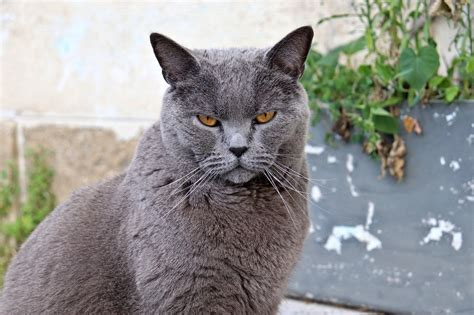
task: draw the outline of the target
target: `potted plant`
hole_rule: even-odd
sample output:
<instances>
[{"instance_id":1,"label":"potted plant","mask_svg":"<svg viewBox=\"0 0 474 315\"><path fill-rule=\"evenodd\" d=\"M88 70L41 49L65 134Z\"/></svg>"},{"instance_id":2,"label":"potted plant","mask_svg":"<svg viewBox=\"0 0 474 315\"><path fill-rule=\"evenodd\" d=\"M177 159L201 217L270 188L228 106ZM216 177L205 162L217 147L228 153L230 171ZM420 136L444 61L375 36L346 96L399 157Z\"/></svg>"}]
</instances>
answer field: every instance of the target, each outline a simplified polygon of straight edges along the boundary
<instances>
[{"instance_id":1,"label":"potted plant","mask_svg":"<svg viewBox=\"0 0 474 315\"><path fill-rule=\"evenodd\" d=\"M472 252L474 240L474 119L474 64L471 2L467 1L395 1L365 0L354 14L342 14L321 20L318 24L327 23L336 18L359 18L366 25L362 37L324 53L314 49L310 52L302 81L308 93L315 127L311 131L308 153L312 182L310 199L312 227L302 260L290 284L289 293L295 296L377 310L401 312L452 312L473 308L474 291L465 274L472 274L474 263ZM441 47L435 32L439 19L446 24L454 35L450 47ZM443 54L449 48L457 53L447 57Z\"/></svg>"},{"instance_id":2,"label":"potted plant","mask_svg":"<svg viewBox=\"0 0 474 315\"><path fill-rule=\"evenodd\" d=\"M326 142L333 143L334 133L347 142L357 142L363 144L364 152L374 157L378 156L382 166L382 174L388 167L391 175L400 181L403 177L402 155L406 150L399 149L399 162L388 163L387 158L392 146L396 148L404 147L404 142L399 133L401 124L407 132L421 134L422 128L417 120L402 114L404 107L425 106L430 102L441 100L449 105L455 100L474 99L474 64L471 5L469 1L457 1L455 5L447 6L453 1L436 1L430 6L427 1L418 1L410 8L406 8L406 1L384 1L366 0L364 6L360 7L357 16L367 26L363 36L353 41L338 47L325 54L312 50L308 58L306 71L302 81L310 97L310 105L314 112L314 122L320 120L323 110L328 113L333 123L332 132L327 135ZM459 51L444 75L439 75L440 57L434 40L430 34L431 18L438 15L449 16L452 23L456 23L457 33L450 48ZM334 18L348 17L346 15L339 15L321 20L318 24L327 22ZM363 52L363 61L359 60L353 61L354 55Z\"/></svg>"}]
</instances>

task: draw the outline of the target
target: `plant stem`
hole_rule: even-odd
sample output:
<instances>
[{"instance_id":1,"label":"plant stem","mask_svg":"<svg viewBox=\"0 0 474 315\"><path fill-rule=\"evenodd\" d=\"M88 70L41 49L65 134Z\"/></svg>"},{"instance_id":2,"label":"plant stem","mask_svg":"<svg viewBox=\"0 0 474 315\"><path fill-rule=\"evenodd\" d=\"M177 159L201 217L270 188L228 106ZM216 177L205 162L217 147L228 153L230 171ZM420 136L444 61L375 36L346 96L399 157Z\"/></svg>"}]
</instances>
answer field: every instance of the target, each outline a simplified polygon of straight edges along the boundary
<instances>
[{"instance_id":1,"label":"plant stem","mask_svg":"<svg viewBox=\"0 0 474 315\"><path fill-rule=\"evenodd\" d=\"M365 0L365 5L366 9L365 14L364 14L367 21L367 29L366 31L370 39L370 45L368 45L369 52L374 52L375 50L375 39L373 29L373 21L371 15L372 14L371 9L371 4L369 0Z\"/></svg>"},{"instance_id":2,"label":"plant stem","mask_svg":"<svg viewBox=\"0 0 474 315\"><path fill-rule=\"evenodd\" d=\"M430 36L429 32L430 26L429 5L427 1L428 0L423 0L424 11L423 9L425 19L424 23L423 30L424 39L427 45L429 42Z\"/></svg>"},{"instance_id":3,"label":"plant stem","mask_svg":"<svg viewBox=\"0 0 474 315\"><path fill-rule=\"evenodd\" d=\"M467 1L467 8L466 17L467 21L468 35L469 45L470 55L472 56L474 52L473 49L473 44L472 25L471 6L471 1Z\"/></svg>"}]
</instances>

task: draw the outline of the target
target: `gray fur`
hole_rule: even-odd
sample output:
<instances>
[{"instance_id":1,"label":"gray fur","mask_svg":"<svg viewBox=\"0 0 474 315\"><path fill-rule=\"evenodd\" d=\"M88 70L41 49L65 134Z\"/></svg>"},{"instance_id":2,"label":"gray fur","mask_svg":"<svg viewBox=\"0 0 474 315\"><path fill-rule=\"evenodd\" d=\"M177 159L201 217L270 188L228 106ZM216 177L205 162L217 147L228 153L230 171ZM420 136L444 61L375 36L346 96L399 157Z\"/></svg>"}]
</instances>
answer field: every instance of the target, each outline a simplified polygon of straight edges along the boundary
<instances>
[{"instance_id":1,"label":"gray fur","mask_svg":"<svg viewBox=\"0 0 474 315\"><path fill-rule=\"evenodd\" d=\"M69 200L58 207L43 221L24 244L8 269L0 304L0 314L105 314L275 314L284 292L289 275L296 262L308 229L307 204L302 192L306 192L307 176L304 148L309 113L306 93L297 80L301 74L313 33L310 27L303 27L291 33L271 50L254 49L198 50L190 52L162 35L152 34L151 40L166 79L171 85L164 97L161 119L146 132L127 171L120 176L74 193ZM213 128L204 126L195 118L199 113L219 118L221 125ZM255 115L269 111L277 111L275 118L267 124L258 125L253 122ZM248 150L239 159L228 150L234 146L247 146ZM270 182L267 176L271 173L275 176Z\"/></svg>"}]
</instances>

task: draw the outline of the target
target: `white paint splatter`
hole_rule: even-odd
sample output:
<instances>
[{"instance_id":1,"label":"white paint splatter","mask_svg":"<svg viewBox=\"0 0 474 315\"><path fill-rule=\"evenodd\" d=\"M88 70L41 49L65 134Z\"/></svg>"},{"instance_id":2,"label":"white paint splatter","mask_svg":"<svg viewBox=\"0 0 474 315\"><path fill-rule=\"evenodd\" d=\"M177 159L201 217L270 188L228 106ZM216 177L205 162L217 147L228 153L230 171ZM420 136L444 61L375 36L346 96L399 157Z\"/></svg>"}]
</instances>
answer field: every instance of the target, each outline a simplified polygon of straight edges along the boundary
<instances>
[{"instance_id":1,"label":"white paint splatter","mask_svg":"<svg viewBox=\"0 0 474 315\"><path fill-rule=\"evenodd\" d=\"M305 152L308 154L320 155L321 154L324 152L325 148L321 146L316 146L306 145L305 148Z\"/></svg>"},{"instance_id":2,"label":"white paint splatter","mask_svg":"<svg viewBox=\"0 0 474 315\"><path fill-rule=\"evenodd\" d=\"M350 191L352 196L354 197L358 197L359 195L359 193L355 190L355 186L353 185L352 178L351 176L347 175L346 179L349 185Z\"/></svg>"},{"instance_id":3,"label":"white paint splatter","mask_svg":"<svg viewBox=\"0 0 474 315\"><path fill-rule=\"evenodd\" d=\"M332 164L337 163L337 158L335 156L331 156L331 155L327 157L327 162L328 164Z\"/></svg>"},{"instance_id":4,"label":"white paint splatter","mask_svg":"<svg viewBox=\"0 0 474 315\"><path fill-rule=\"evenodd\" d=\"M311 191L311 195L312 199L316 202L319 202L321 200L322 196L322 194L318 186L313 186Z\"/></svg>"},{"instance_id":5,"label":"white paint splatter","mask_svg":"<svg viewBox=\"0 0 474 315\"><path fill-rule=\"evenodd\" d=\"M365 227L366 230L369 230L371 223L372 225L373 214L374 216L374 211L375 207L373 202L369 201L368 206L368 210Z\"/></svg>"},{"instance_id":6,"label":"white paint splatter","mask_svg":"<svg viewBox=\"0 0 474 315\"><path fill-rule=\"evenodd\" d=\"M453 248L457 251L462 247L462 233L460 232L453 232L452 235L452 240L451 244Z\"/></svg>"},{"instance_id":7,"label":"white paint splatter","mask_svg":"<svg viewBox=\"0 0 474 315\"><path fill-rule=\"evenodd\" d=\"M442 155L440 158L440 164L444 166L446 163L446 161L444 157Z\"/></svg>"},{"instance_id":8,"label":"white paint splatter","mask_svg":"<svg viewBox=\"0 0 474 315\"><path fill-rule=\"evenodd\" d=\"M474 134L470 134L466 139L468 141L469 145L472 145L474 142Z\"/></svg>"},{"instance_id":9,"label":"white paint splatter","mask_svg":"<svg viewBox=\"0 0 474 315\"><path fill-rule=\"evenodd\" d=\"M326 250L330 251L333 250L340 254L341 254L342 245L342 241L347 239L354 238L358 240L359 242L366 243L366 250L369 251L382 248L382 243L379 239L369 232L370 227L374 213L374 204L370 201L368 205L368 210L365 227L363 225L349 226L334 226L331 234L328 238L324 246Z\"/></svg>"},{"instance_id":10,"label":"white paint splatter","mask_svg":"<svg viewBox=\"0 0 474 315\"><path fill-rule=\"evenodd\" d=\"M474 202L474 179L472 179L462 185L463 189L467 192L468 195L464 198L470 202Z\"/></svg>"},{"instance_id":11,"label":"white paint splatter","mask_svg":"<svg viewBox=\"0 0 474 315\"><path fill-rule=\"evenodd\" d=\"M429 233L425 237L420 243L422 245L426 244L432 241L440 241L444 233L451 234L452 238L451 246L457 251L461 248L462 244L462 232L454 230L460 230L454 224L449 221L445 220L436 220L435 218L431 218L427 220L422 220L422 222L431 226Z\"/></svg>"},{"instance_id":12,"label":"white paint splatter","mask_svg":"<svg viewBox=\"0 0 474 315\"><path fill-rule=\"evenodd\" d=\"M454 111L450 114L446 115L446 118L445 116L448 126L451 126L453 123L456 117L457 113L457 107L455 111Z\"/></svg>"},{"instance_id":13,"label":"white paint splatter","mask_svg":"<svg viewBox=\"0 0 474 315\"><path fill-rule=\"evenodd\" d=\"M333 250L340 254L341 254L342 240L346 240L353 237L359 241L359 242L366 243L366 250L371 251L378 248L382 248L382 244L380 240L368 231L364 229L363 225L358 225L353 227L351 226L334 226L332 232L324 246L327 251Z\"/></svg>"},{"instance_id":14,"label":"white paint splatter","mask_svg":"<svg viewBox=\"0 0 474 315\"><path fill-rule=\"evenodd\" d=\"M353 159L353 155L352 154L348 154L347 156L346 167L349 173L352 173L354 169Z\"/></svg>"},{"instance_id":15,"label":"white paint splatter","mask_svg":"<svg viewBox=\"0 0 474 315\"><path fill-rule=\"evenodd\" d=\"M437 220L434 218L430 218L427 220L423 219L422 222L423 224L427 224L428 225L433 226L437 225Z\"/></svg>"},{"instance_id":16,"label":"white paint splatter","mask_svg":"<svg viewBox=\"0 0 474 315\"><path fill-rule=\"evenodd\" d=\"M314 226L312 222L310 222L310 225L308 230L309 234L311 234L315 232Z\"/></svg>"},{"instance_id":17,"label":"white paint splatter","mask_svg":"<svg viewBox=\"0 0 474 315\"><path fill-rule=\"evenodd\" d=\"M459 162L454 160L452 160L449 165L450 168L454 171L455 171L459 170L460 166Z\"/></svg>"}]
</instances>

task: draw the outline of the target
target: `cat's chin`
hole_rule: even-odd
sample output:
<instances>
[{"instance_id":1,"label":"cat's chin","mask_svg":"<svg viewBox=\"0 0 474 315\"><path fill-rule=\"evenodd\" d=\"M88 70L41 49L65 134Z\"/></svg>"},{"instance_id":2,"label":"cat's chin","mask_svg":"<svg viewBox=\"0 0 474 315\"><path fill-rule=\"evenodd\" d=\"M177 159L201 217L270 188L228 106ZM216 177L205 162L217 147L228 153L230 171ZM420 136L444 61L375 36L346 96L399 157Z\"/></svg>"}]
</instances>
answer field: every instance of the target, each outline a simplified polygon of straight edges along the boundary
<instances>
[{"instance_id":1,"label":"cat's chin","mask_svg":"<svg viewBox=\"0 0 474 315\"><path fill-rule=\"evenodd\" d=\"M256 175L256 173L252 171L246 169L239 166L228 173L224 176L225 179L230 182L234 184L242 184L247 182L254 178Z\"/></svg>"}]
</instances>

